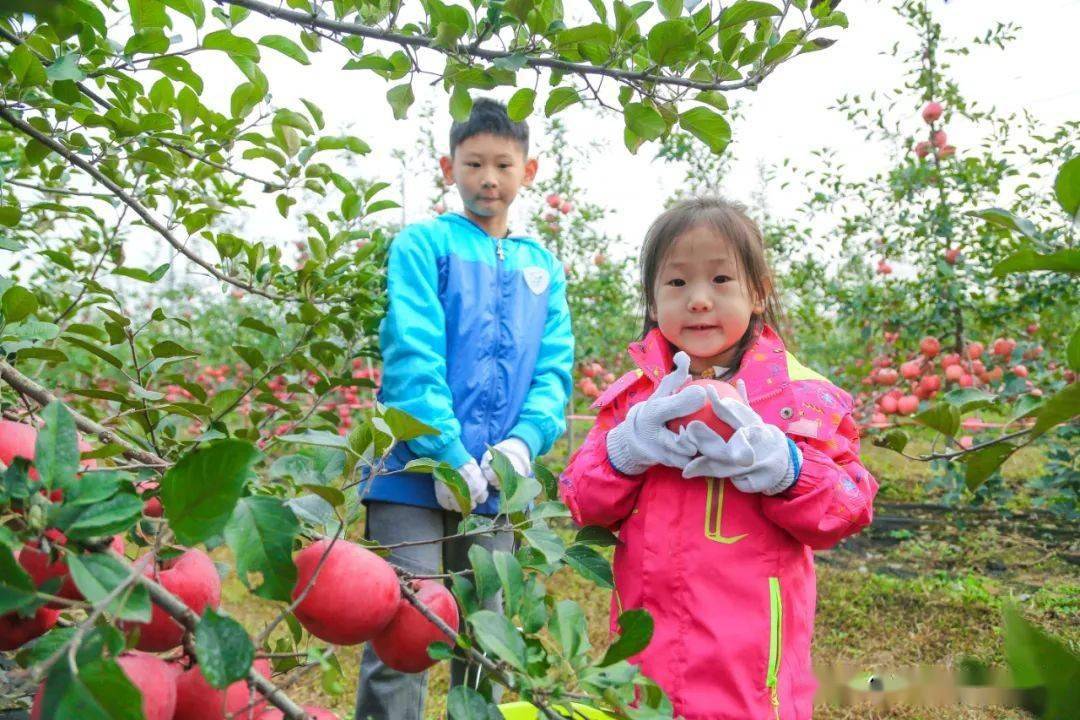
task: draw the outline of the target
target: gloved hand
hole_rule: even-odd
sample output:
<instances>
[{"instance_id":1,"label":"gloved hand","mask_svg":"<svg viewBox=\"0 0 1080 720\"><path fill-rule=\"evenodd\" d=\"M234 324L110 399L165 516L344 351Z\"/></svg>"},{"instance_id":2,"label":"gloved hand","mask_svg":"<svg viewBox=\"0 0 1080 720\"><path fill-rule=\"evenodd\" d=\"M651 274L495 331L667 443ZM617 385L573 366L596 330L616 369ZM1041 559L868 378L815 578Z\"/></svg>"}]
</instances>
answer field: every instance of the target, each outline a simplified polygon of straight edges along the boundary
<instances>
[{"instance_id":1,"label":"gloved hand","mask_svg":"<svg viewBox=\"0 0 1080 720\"><path fill-rule=\"evenodd\" d=\"M660 464L682 468L697 454L696 447L681 433L677 435L666 427L666 422L691 414L704 406L706 399L704 389L699 386L691 386L679 391L688 380L690 359L686 352L678 352L674 358L676 369L663 378L654 392L648 399L633 406L624 421L610 431L607 436L607 452L612 465L622 473L631 475L638 474L655 465Z\"/></svg>"},{"instance_id":2,"label":"gloved hand","mask_svg":"<svg viewBox=\"0 0 1080 720\"><path fill-rule=\"evenodd\" d=\"M500 489L500 481L492 466L493 451L497 451L506 457L514 469L519 475L528 476L532 475L531 462L531 454L528 446L524 441L516 437L511 437L498 443L484 453L481 460L480 467L487 482L496 489Z\"/></svg>"},{"instance_id":3,"label":"gloved hand","mask_svg":"<svg viewBox=\"0 0 1080 720\"><path fill-rule=\"evenodd\" d=\"M479 466L474 459L456 469L465 481L469 489L471 505L467 508L460 508L456 498L448 486L441 482L435 480L435 493L437 501L442 508L449 511L465 514L472 511L476 506L486 501L488 497L487 483Z\"/></svg>"},{"instance_id":4,"label":"gloved hand","mask_svg":"<svg viewBox=\"0 0 1080 720\"><path fill-rule=\"evenodd\" d=\"M749 493L759 492L768 495L775 495L791 487L797 479L802 460L801 452L778 427L765 423L758 413L747 405L730 398L721 399L713 388L707 388L708 400L716 416L735 430L727 442L700 420L689 423L685 432L701 454L683 469L683 477L705 477L730 478L738 490ZM745 387L740 380L736 386L745 400L746 394Z\"/></svg>"}]
</instances>

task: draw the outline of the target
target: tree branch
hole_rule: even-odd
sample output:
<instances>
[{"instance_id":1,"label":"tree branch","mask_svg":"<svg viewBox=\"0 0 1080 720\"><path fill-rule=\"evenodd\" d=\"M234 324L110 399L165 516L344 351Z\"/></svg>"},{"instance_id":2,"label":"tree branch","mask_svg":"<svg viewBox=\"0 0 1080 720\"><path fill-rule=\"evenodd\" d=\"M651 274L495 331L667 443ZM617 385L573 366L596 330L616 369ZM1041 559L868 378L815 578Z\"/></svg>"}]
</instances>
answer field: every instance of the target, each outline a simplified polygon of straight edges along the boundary
<instances>
[{"instance_id":1,"label":"tree branch","mask_svg":"<svg viewBox=\"0 0 1080 720\"><path fill-rule=\"evenodd\" d=\"M281 19L302 26L327 30L396 44L404 48L416 48L429 49L448 56L471 56L491 61L513 57L516 53L479 48L471 45L458 44L450 48L436 47L432 38L402 34L358 24L318 17L311 14L282 8L255 0L214 0L219 3L234 5L248 9L274 19ZM596 75L611 77L621 82L632 83L639 82L698 90L727 91L756 86L764 77L766 73L757 73L737 82L710 82L698 81L676 76L669 76L579 63L544 57L527 57L524 64L529 67L542 67L557 71L581 76Z\"/></svg>"},{"instance_id":2,"label":"tree branch","mask_svg":"<svg viewBox=\"0 0 1080 720\"><path fill-rule=\"evenodd\" d=\"M84 432L96 436L102 443L118 445L124 449L123 455L129 459L161 472L170 466L169 462L155 454L142 449L121 438L113 431L87 418L64 404L72 415L78 428ZM59 400L46 389L31 379L25 376L4 360L0 358L0 378L17 391L33 399L42 407Z\"/></svg>"},{"instance_id":3,"label":"tree branch","mask_svg":"<svg viewBox=\"0 0 1080 720\"><path fill-rule=\"evenodd\" d=\"M55 140L14 115L6 108L0 107L0 117L22 133L33 138L91 176L94 180L108 188L111 192L131 208L145 223L159 234L178 252L219 280L275 301L304 302L303 298L288 297L266 291L240 279L225 274L190 250L150 213L145 207L118 185L85 160Z\"/></svg>"}]
</instances>

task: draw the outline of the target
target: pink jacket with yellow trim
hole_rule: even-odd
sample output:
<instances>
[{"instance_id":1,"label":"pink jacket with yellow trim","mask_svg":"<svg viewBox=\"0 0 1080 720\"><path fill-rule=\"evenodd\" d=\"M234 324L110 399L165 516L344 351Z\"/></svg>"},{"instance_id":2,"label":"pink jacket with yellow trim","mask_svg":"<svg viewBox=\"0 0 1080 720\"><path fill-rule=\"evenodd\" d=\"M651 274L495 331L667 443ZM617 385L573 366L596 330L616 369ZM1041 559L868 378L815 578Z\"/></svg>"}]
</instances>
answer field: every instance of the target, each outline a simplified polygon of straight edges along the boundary
<instances>
[{"instance_id":1,"label":"pink jacket with yellow trim","mask_svg":"<svg viewBox=\"0 0 1080 720\"><path fill-rule=\"evenodd\" d=\"M817 589L811 550L829 547L870 524L877 483L859 460L859 439L850 396L799 363L770 328L765 327L742 361L736 376L745 382L750 404L766 422L779 426L800 447L804 460L798 482L789 490L773 497L739 492L729 480L710 478L683 479L678 469L658 465L635 477L622 474L607 460L606 433L624 419L631 406L650 397L661 377L673 369L672 347L657 329L628 348L638 368L619 379L597 400L598 418L581 448L572 457L560 481L560 493L579 525L601 525L619 533L614 559L615 592L612 601L612 632L619 611L646 608L656 621L653 640L634 661L669 694L677 714L691 720L800 720L811 717L815 685L810 652Z\"/></svg>"}]
</instances>

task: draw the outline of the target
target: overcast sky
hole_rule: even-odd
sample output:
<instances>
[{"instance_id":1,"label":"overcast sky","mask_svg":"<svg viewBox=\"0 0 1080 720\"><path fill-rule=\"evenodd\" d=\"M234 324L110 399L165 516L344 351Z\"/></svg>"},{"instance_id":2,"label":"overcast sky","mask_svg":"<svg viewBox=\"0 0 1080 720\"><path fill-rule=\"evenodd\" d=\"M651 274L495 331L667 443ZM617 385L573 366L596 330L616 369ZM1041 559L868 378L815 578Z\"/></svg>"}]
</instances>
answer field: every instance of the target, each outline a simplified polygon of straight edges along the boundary
<instances>
[{"instance_id":1,"label":"overcast sky","mask_svg":"<svg viewBox=\"0 0 1080 720\"><path fill-rule=\"evenodd\" d=\"M827 34L839 40L832 48L785 63L757 92L741 91L728 95L742 104L743 118L735 125L734 162L723 187L726 194L746 202L759 186L759 164L778 164L788 157L797 164L811 164L810 151L824 146L835 150L854 172L869 171L889 161L888 148L868 145L839 112L828 109L839 96L898 87L905 70L899 61L882 53L897 41L910 48L917 40L887 2L845 0L841 6L850 18L849 30L830 29ZM968 43L1001 21L1020 25L1019 38L1004 51L973 46L971 56L952 58L952 74L968 98L1007 112L1027 108L1048 125L1080 117L1080 74L1075 73L1074 45L1080 22L1080 0L931 0L930 4L947 37ZM298 98L313 100L324 110L329 127L349 128L376 149L356 166L367 178L393 180L396 194L401 165L391 156L394 149L412 150L421 123L416 111L424 102L435 102L438 111L433 131L442 142L449 126L444 93L421 82L416 83L417 102L406 121L395 121L384 98L387 84L365 71L343 71L344 54L334 49L311 55L313 65L303 66L265 48L263 67L270 78L274 105L302 110ZM656 145L646 146L634 157L621 144L621 118L603 117L587 105L561 113L571 131L571 143L585 143L610 137L607 147L578 168L577 178L588 200L613 210L602 229L622 239L625 250L632 253L648 224L680 182L682 170L652 162ZM434 157L413 163L407 175L404 215L410 221L430 216L430 179L436 168ZM201 53L195 64L208 83L203 101L223 109L238 79L217 53ZM301 229L267 205L243 219L247 237L303 238ZM293 27L254 15L238 27L238 32L254 39L271 32L296 37ZM789 212L806 198L798 189L770 189L768 201L773 212ZM977 128L949 127L950 140L962 154L964 146L977 143ZM586 0L563 0L566 7L583 22L592 15ZM912 132L920 130L917 99L912 99ZM489 94L505 101L515 88L501 88ZM532 118L534 130L540 130L541 117ZM428 67L438 67L438 61L428 56Z\"/></svg>"}]
</instances>

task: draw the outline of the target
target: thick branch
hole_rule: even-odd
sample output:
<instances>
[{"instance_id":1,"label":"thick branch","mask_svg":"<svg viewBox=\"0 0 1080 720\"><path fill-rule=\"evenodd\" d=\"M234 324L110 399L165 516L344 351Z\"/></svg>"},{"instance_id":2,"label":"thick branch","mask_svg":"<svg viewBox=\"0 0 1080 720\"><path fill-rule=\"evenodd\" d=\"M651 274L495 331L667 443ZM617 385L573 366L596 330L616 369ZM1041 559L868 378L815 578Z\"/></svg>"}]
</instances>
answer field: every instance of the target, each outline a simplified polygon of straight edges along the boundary
<instances>
[{"instance_id":1,"label":"thick branch","mask_svg":"<svg viewBox=\"0 0 1080 720\"><path fill-rule=\"evenodd\" d=\"M393 43L403 47L429 49L450 56L472 56L489 61L511 58L515 53L485 49L471 45L459 44L451 48L436 47L431 37L406 35L359 24L313 16L309 13L286 9L257 0L215 0L219 2L243 7L274 19L283 19L298 25ZM525 66L536 68L540 67L581 76L596 75L611 77L624 83L645 83L707 91L727 91L756 86L764 77L763 73L754 74L741 81L733 82L714 82L698 81L676 76L669 76L573 62L544 57L526 57Z\"/></svg>"},{"instance_id":2,"label":"thick branch","mask_svg":"<svg viewBox=\"0 0 1080 720\"><path fill-rule=\"evenodd\" d=\"M89 419L68 407L69 411L73 417L78 428L84 432L96 436L102 443L118 445L124 449L123 456L161 472L171 464L156 454L144 450L119 437L115 432ZM43 407L58 400L53 394L31 379L22 374L4 360L0 358L0 378L17 391L31 398Z\"/></svg>"},{"instance_id":3,"label":"thick branch","mask_svg":"<svg viewBox=\"0 0 1080 720\"><path fill-rule=\"evenodd\" d=\"M263 290L238 278L226 275L189 249L163 225L140 203L112 180L103 174L92 165L57 141L41 132L15 115L5 108L0 108L0 117L24 134L35 139L89 175L96 181L109 189L113 194L130 207L145 223L159 234L178 252L219 280L272 300L281 301L303 302L303 299L283 296Z\"/></svg>"}]
</instances>

